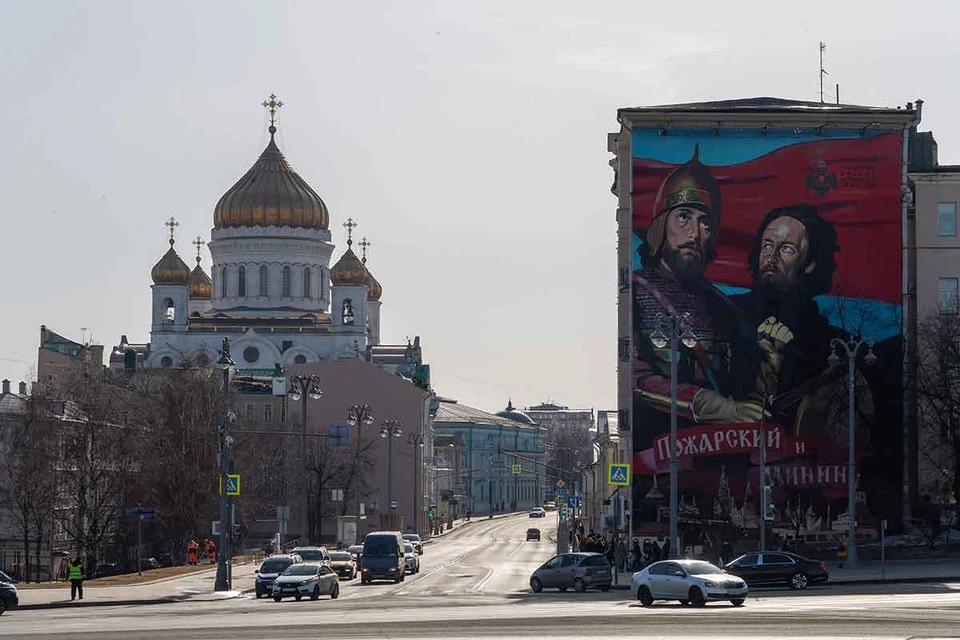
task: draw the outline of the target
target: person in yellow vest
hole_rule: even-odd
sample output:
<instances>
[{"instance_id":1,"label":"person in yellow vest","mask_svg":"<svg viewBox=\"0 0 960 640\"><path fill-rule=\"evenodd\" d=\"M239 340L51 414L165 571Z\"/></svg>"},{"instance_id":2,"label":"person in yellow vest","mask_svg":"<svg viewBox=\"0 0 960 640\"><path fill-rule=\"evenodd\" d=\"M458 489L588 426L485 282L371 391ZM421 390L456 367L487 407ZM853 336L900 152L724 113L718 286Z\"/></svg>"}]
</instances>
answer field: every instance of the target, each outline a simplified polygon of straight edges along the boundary
<instances>
[{"instance_id":1,"label":"person in yellow vest","mask_svg":"<svg viewBox=\"0 0 960 640\"><path fill-rule=\"evenodd\" d=\"M80 558L76 557L69 568L68 579L71 585L71 600L75 600L79 595L79 599L83 600L83 592L82 583L85 578L83 565Z\"/></svg>"}]
</instances>

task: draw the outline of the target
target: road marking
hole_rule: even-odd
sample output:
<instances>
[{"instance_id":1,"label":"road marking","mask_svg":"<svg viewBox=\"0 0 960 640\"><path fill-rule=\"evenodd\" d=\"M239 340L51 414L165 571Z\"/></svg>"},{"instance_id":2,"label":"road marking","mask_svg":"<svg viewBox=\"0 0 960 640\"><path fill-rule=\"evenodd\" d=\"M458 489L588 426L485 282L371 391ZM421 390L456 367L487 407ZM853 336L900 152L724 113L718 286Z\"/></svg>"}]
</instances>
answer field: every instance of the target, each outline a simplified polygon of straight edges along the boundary
<instances>
[{"instance_id":1,"label":"road marking","mask_svg":"<svg viewBox=\"0 0 960 640\"><path fill-rule=\"evenodd\" d=\"M476 585L470 591L476 592L480 592L493 576L496 570L493 569L489 569L487 575Z\"/></svg>"}]
</instances>

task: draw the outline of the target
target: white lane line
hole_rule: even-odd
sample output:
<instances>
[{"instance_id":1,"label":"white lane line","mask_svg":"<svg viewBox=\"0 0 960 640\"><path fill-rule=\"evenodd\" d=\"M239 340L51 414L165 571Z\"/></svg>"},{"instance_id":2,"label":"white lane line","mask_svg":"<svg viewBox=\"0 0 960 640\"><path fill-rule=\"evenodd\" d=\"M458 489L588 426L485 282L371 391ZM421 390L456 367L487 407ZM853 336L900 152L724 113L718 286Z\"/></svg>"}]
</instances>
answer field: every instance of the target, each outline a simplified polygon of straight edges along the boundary
<instances>
[{"instance_id":1,"label":"white lane line","mask_svg":"<svg viewBox=\"0 0 960 640\"><path fill-rule=\"evenodd\" d=\"M495 569L489 569L487 575L476 585L470 591L477 592L482 591L483 587L488 583L495 573Z\"/></svg>"}]
</instances>

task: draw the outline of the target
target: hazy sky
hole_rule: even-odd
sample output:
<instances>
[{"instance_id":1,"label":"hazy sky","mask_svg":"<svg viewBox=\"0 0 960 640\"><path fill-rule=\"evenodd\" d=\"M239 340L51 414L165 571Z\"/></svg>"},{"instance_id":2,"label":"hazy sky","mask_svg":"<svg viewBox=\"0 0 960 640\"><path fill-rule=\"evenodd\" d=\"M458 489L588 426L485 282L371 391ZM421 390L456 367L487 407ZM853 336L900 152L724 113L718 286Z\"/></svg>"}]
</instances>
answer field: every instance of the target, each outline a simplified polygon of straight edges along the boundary
<instances>
[{"instance_id":1,"label":"hazy sky","mask_svg":"<svg viewBox=\"0 0 960 640\"><path fill-rule=\"evenodd\" d=\"M82 326L109 349L124 333L135 343L149 340L151 267L166 249L166 217L180 220L178 250L191 265L193 237L209 238L214 204L254 161L268 140L261 101L273 91L284 101L278 142L292 164L330 208L336 259L344 248L343 220L352 215L372 244L369 266L383 286L383 341L392 343L419 334L439 393L487 410L500 410L509 398L523 407L549 399L575 407L616 408L616 226L606 134L617 129L617 107L765 95L812 100L818 99L818 40L825 40L829 91L839 81L844 102L891 106L925 98L923 128L935 131L942 163L960 162L958 2L670 2L466 1L346 2L39 2L0 0L0 119L5 124L0 167L6 201L2 203L0 375L19 382L35 368L40 324L79 340Z\"/></svg>"}]
</instances>

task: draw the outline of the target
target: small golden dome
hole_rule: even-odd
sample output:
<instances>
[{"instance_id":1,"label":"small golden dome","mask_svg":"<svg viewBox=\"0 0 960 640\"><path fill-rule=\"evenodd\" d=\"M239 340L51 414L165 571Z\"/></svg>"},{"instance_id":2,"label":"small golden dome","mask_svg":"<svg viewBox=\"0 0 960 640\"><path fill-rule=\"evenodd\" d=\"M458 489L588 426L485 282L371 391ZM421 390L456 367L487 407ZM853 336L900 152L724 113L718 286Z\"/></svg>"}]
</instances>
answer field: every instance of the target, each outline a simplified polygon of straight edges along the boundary
<instances>
[{"instance_id":1,"label":"small golden dome","mask_svg":"<svg viewBox=\"0 0 960 640\"><path fill-rule=\"evenodd\" d=\"M197 300L212 300L212 283L210 277L205 273L200 264L200 260L198 257L197 264L190 276L190 291L189 298Z\"/></svg>"},{"instance_id":2,"label":"small golden dome","mask_svg":"<svg viewBox=\"0 0 960 640\"><path fill-rule=\"evenodd\" d=\"M214 228L262 226L284 226L327 230L329 219L327 207L316 193L291 167L277 146L273 138L275 128L271 127L271 140L256 162L244 176L219 199L214 212Z\"/></svg>"},{"instance_id":3,"label":"small golden dome","mask_svg":"<svg viewBox=\"0 0 960 640\"><path fill-rule=\"evenodd\" d=\"M369 273L360 260L352 250L348 240L348 248L335 265L330 269L330 277L333 285L366 285L367 277Z\"/></svg>"},{"instance_id":4,"label":"small golden dome","mask_svg":"<svg viewBox=\"0 0 960 640\"><path fill-rule=\"evenodd\" d=\"M379 301L382 295L382 287L369 270L367 268L367 276L365 281L368 291L368 301Z\"/></svg>"},{"instance_id":5,"label":"small golden dome","mask_svg":"<svg viewBox=\"0 0 960 640\"><path fill-rule=\"evenodd\" d=\"M170 248L152 269L151 274L154 284L171 285L186 285L190 283L191 272L189 267L180 257L174 249L174 241L171 237L170 242Z\"/></svg>"}]
</instances>

